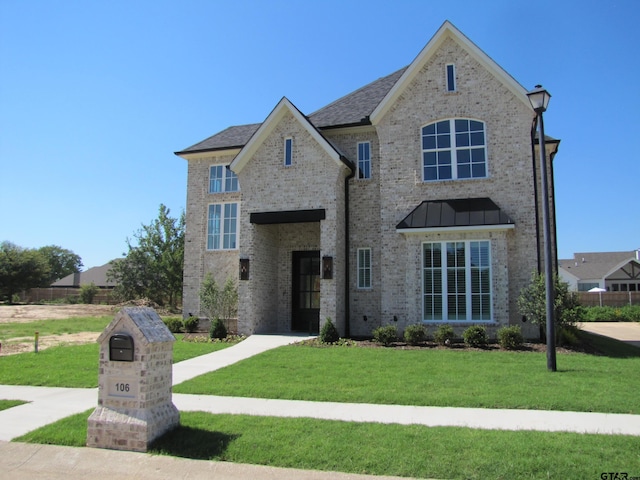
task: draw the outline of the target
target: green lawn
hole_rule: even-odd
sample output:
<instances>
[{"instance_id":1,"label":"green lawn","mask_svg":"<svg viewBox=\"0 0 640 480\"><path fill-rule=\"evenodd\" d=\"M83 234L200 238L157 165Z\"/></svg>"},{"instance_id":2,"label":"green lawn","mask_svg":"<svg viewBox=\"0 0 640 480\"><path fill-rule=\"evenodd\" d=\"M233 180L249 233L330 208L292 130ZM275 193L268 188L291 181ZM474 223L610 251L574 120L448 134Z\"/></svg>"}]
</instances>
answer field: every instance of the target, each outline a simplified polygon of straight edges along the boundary
<instances>
[{"instance_id":1,"label":"green lawn","mask_svg":"<svg viewBox=\"0 0 640 480\"><path fill-rule=\"evenodd\" d=\"M551 478L574 479L598 479L602 472L627 472L631 476L640 474L640 437L563 433L492 431L460 428L392 425L330 421L310 419L291 419L237 415L213 415L200 412L182 412L180 426L157 441L151 448L152 453L207 460L214 460L295 468L424 478L473 479L546 479ZM32 432L15 441L83 446L86 438L88 411Z\"/></svg>"},{"instance_id":2,"label":"green lawn","mask_svg":"<svg viewBox=\"0 0 640 480\"><path fill-rule=\"evenodd\" d=\"M0 323L0 339L3 343L9 339L24 337L33 338L35 332L39 332L40 336L51 335L58 335L82 332L102 332L114 317L104 316L102 317L79 317L56 320L43 320L32 322L10 323Z\"/></svg>"},{"instance_id":3,"label":"green lawn","mask_svg":"<svg viewBox=\"0 0 640 480\"><path fill-rule=\"evenodd\" d=\"M98 386L99 347L97 343L83 345L61 346L48 348L37 353L32 352L0 357L0 384L11 385L25 385L78 388L92 388ZM182 335L176 335L178 340L174 343L174 363L222 349L232 345L227 343L195 342L182 341Z\"/></svg>"},{"instance_id":4,"label":"green lawn","mask_svg":"<svg viewBox=\"0 0 640 480\"><path fill-rule=\"evenodd\" d=\"M443 349L404 350L380 348L318 348L307 346L285 346L259 355L217 371L196 378L174 387L175 393L206 394L267 398L343 402L412 405L586 411L640 414L640 357L620 358L582 354L557 354L558 371L553 373L546 370L546 355L542 353Z\"/></svg>"}]
</instances>

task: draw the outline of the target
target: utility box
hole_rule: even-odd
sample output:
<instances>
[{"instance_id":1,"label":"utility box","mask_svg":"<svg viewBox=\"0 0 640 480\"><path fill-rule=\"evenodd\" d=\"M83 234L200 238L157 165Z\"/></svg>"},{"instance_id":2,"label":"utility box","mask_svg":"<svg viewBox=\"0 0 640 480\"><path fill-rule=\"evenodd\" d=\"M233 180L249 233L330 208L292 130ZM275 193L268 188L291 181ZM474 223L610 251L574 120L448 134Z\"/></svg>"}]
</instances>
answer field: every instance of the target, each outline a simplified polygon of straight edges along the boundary
<instances>
[{"instance_id":1,"label":"utility box","mask_svg":"<svg viewBox=\"0 0 640 480\"><path fill-rule=\"evenodd\" d=\"M151 442L179 424L179 412L172 402L173 343L175 339L155 310L145 307L123 307L97 339L100 345L98 406L88 419L87 446L92 447L142 452L146 452Z\"/></svg>"}]
</instances>

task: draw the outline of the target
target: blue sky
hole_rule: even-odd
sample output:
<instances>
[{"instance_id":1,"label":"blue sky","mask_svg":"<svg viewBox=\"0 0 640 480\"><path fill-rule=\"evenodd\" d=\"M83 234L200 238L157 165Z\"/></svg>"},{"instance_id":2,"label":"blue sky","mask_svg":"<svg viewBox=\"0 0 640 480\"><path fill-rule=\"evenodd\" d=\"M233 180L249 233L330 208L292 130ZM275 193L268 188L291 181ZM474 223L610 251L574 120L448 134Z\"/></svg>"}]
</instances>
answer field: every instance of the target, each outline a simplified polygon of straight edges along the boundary
<instances>
[{"instance_id":1,"label":"blue sky","mask_svg":"<svg viewBox=\"0 0 640 480\"><path fill-rule=\"evenodd\" d=\"M635 51L640 43L640 3L635 0L528 1L500 0L441 2L430 0L220 1L83 1L0 0L0 238L30 249L55 244L81 255L86 268L101 265L126 252L126 239L155 218L161 202L177 217L185 207L187 163L173 154L229 126L263 121L282 96L286 96L306 115L359 87L409 64L446 19L453 23L528 90L541 82L553 96L545 117L546 133L562 140L555 164L559 257L571 257L574 252L631 250L640 247L640 155L634 146L640 126L640 56Z\"/></svg>"}]
</instances>

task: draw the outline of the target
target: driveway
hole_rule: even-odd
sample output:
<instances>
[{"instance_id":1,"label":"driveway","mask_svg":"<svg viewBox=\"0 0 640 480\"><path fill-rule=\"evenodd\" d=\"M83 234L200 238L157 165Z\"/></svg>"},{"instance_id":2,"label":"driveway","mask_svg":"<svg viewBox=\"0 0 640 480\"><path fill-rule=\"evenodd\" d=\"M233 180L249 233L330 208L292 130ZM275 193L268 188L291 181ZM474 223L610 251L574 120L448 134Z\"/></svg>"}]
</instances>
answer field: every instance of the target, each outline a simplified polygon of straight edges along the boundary
<instances>
[{"instance_id":1,"label":"driveway","mask_svg":"<svg viewBox=\"0 0 640 480\"><path fill-rule=\"evenodd\" d=\"M640 347L640 323L636 322L585 322L578 325L582 330L599 335L608 337L628 343L637 347Z\"/></svg>"}]
</instances>

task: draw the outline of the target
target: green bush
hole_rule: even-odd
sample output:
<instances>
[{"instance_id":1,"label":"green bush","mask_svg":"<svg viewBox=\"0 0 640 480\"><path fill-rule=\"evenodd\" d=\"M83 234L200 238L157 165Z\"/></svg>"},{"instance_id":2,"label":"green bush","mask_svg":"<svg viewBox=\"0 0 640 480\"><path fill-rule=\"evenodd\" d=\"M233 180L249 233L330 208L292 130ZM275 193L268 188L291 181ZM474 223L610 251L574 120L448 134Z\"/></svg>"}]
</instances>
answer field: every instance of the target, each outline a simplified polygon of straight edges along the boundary
<instances>
[{"instance_id":1,"label":"green bush","mask_svg":"<svg viewBox=\"0 0 640 480\"><path fill-rule=\"evenodd\" d=\"M340 338L337 329L329 317L326 321L321 330L319 337L320 343L331 344L338 342Z\"/></svg>"},{"instance_id":2,"label":"green bush","mask_svg":"<svg viewBox=\"0 0 640 480\"><path fill-rule=\"evenodd\" d=\"M574 326L567 326L559 328L557 336L558 338L558 344L562 346L575 346L581 343L578 333L578 328Z\"/></svg>"},{"instance_id":3,"label":"green bush","mask_svg":"<svg viewBox=\"0 0 640 480\"><path fill-rule=\"evenodd\" d=\"M427 337L427 331L426 327L422 324L414 324L407 327L404 332L404 341L410 345L417 345L426 341Z\"/></svg>"},{"instance_id":4,"label":"green bush","mask_svg":"<svg viewBox=\"0 0 640 480\"><path fill-rule=\"evenodd\" d=\"M509 350L513 350L521 348L524 342L524 339L521 330L520 326L516 325L512 325L514 326L503 327L498 330L497 334L499 345L503 348Z\"/></svg>"},{"instance_id":5,"label":"green bush","mask_svg":"<svg viewBox=\"0 0 640 480\"><path fill-rule=\"evenodd\" d=\"M381 326L377 328L373 331L373 335L374 341L380 344L387 346L398 340L398 334L397 329L395 325L389 325L385 326Z\"/></svg>"},{"instance_id":6,"label":"green bush","mask_svg":"<svg viewBox=\"0 0 640 480\"><path fill-rule=\"evenodd\" d=\"M440 345L449 345L453 343L455 334L451 325L443 324L439 326L434 334L434 341Z\"/></svg>"},{"instance_id":7,"label":"green bush","mask_svg":"<svg viewBox=\"0 0 640 480\"><path fill-rule=\"evenodd\" d=\"M463 335L463 339L465 344L469 347L484 347L488 342L487 332L485 327L480 325L473 325L464 330Z\"/></svg>"},{"instance_id":8,"label":"green bush","mask_svg":"<svg viewBox=\"0 0 640 480\"><path fill-rule=\"evenodd\" d=\"M93 281L89 284L82 284L80 287L79 299L81 304L92 304L95 296L99 291L99 289Z\"/></svg>"},{"instance_id":9,"label":"green bush","mask_svg":"<svg viewBox=\"0 0 640 480\"><path fill-rule=\"evenodd\" d=\"M628 305L621 307L601 306L591 307L584 307L582 321L587 322L627 322L631 321L640 322L640 305Z\"/></svg>"},{"instance_id":10,"label":"green bush","mask_svg":"<svg viewBox=\"0 0 640 480\"><path fill-rule=\"evenodd\" d=\"M192 333L196 331L199 323L199 321L198 317L194 316L189 316L185 318L184 318L182 322L183 324L183 328L186 333Z\"/></svg>"},{"instance_id":11,"label":"green bush","mask_svg":"<svg viewBox=\"0 0 640 480\"><path fill-rule=\"evenodd\" d=\"M182 331L183 323L181 319L176 317L168 317L163 319L163 321L169 330L173 333L179 333Z\"/></svg>"},{"instance_id":12,"label":"green bush","mask_svg":"<svg viewBox=\"0 0 640 480\"><path fill-rule=\"evenodd\" d=\"M227 330L223 322L218 318L217 318L212 321L211 326L209 330L209 336L212 340L219 339L223 339L227 337Z\"/></svg>"}]
</instances>

